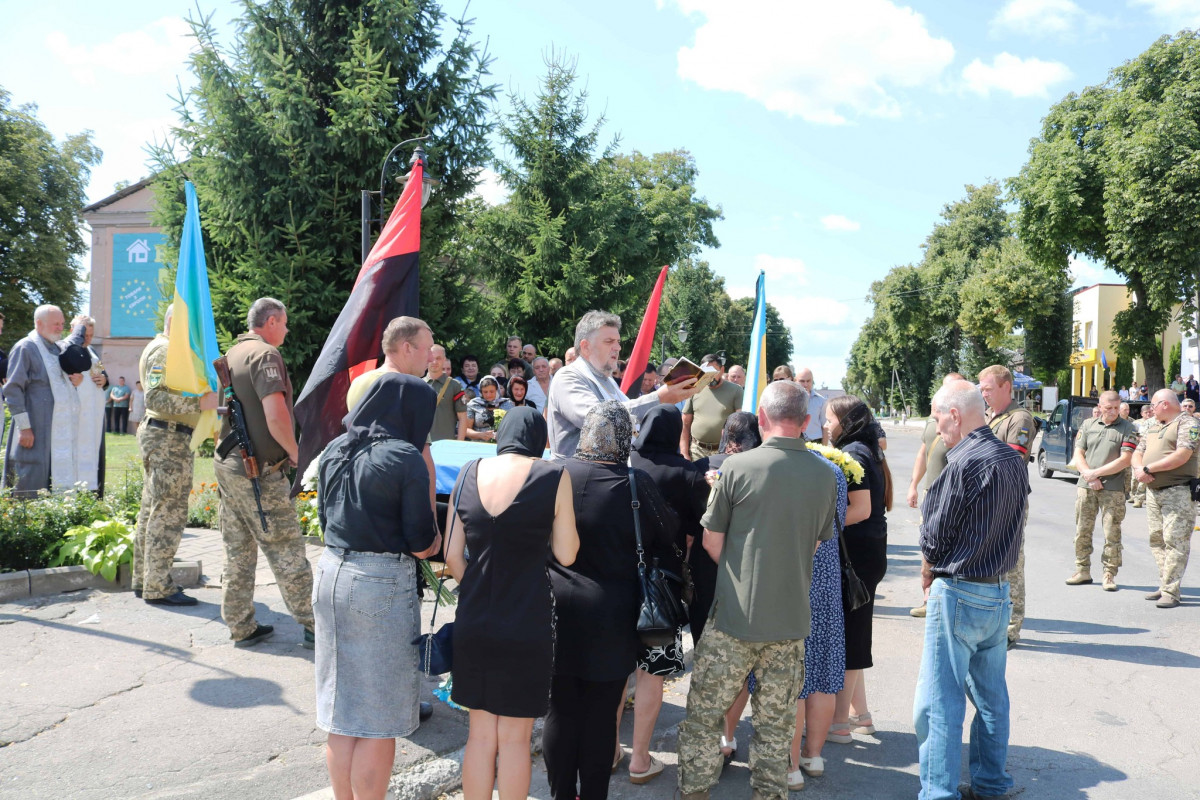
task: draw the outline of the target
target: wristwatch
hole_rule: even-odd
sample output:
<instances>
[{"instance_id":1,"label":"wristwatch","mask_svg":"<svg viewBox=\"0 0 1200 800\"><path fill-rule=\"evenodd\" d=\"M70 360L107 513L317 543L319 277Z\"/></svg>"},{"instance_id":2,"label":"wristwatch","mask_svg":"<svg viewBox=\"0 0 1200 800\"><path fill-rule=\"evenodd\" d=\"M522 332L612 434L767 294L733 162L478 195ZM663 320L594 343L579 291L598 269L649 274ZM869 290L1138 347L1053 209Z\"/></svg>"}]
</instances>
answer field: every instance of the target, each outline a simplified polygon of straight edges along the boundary
<instances>
[{"instance_id":1,"label":"wristwatch","mask_svg":"<svg viewBox=\"0 0 1200 800\"><path fill-rule=\"evenodd\" d=\"M1148 466L1143 465L1142 469L1144 474L1149 475L1153 478L1153 474L1151 471L1148 467Z\"/></svg>"}]
</instances>

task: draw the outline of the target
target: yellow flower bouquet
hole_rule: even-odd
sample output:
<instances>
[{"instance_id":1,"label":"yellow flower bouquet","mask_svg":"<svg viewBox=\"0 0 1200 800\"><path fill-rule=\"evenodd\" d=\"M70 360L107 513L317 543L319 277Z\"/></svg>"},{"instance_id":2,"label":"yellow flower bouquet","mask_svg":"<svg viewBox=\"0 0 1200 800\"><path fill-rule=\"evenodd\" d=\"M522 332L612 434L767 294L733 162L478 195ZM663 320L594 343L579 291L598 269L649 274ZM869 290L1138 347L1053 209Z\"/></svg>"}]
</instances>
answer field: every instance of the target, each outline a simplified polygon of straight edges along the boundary
<instances>
[{"instance_id":1,"label":"yellow flower bouquet","mask_svg":"<svg viewBox=\"0 0 1200 800\"><path fill-rule=\"evenodd\" d=\"M840 468L843 472L848 484L861 484L864 478L864 469L854 458L842 450L814 442L809 442L806 447L823 456Z\"/></svg>"}]
</instances>

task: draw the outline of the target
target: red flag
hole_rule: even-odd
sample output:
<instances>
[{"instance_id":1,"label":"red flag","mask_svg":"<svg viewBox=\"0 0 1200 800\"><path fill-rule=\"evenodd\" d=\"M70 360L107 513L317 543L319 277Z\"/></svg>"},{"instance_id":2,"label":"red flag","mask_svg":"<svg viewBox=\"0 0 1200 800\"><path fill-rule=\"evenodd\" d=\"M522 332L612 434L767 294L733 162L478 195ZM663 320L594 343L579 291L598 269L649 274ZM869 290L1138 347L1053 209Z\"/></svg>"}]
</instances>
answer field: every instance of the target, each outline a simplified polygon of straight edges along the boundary
<instances>
[{"instance_id":1,"label":"red flag","mask_svg":"<svg viewBox=\"0 0 1200 800\"><path fill-rule=\"evenodd\" d=\"M628 393L635 382L640 382L645 372L654 341L661 297L669 267L664 265L657 280L640 327L637 339L627 364L621 387L623 392Z\"/></svg>"},{"instance_id":2,"label":"red flag","mask_svg":"<svg viewBox=\"0 0 1200 800\"><path fill-rule=\"evenodd\" d=\"M306 384L295 405L295 418L300 427L299 460L293 494L299 491L303 474L309 463L335 438L343 432L343 419L347 413L346 393L353 378L374 368L382 352L382 334L388 323L397 316L417 316L419 307L419 259L423 164L419 160L412 167L412 175L374 246L363 263L350 296L327 338Z\"/></svg>"}]
</instances>

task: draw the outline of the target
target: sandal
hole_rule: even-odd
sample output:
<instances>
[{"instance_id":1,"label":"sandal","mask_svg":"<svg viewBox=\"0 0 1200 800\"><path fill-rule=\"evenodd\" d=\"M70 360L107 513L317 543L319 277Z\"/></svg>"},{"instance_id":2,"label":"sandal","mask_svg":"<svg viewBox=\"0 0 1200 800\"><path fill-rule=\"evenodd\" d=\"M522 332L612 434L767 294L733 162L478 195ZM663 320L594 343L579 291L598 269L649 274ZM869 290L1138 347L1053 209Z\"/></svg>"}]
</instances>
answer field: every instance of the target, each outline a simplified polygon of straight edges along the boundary
<instances>
[{"instance_id":1,"label":"sandal","mask_svg":"<svg viewBox=\"0 0 1200 800\"><path fill-rule=\"evenodd\" d=\"M640 785L648 783L663 772L664 766L662 762L652 756L650 758L650 767L644 772L637 773L630 770L629 774L630 782L636 785Z\"/></svg>"},{"instance_id":2,"label":"sandal","mask_svg":"<svg viewBox=\"0 0 1200 800\"><path fill-rule=\"evenodd\" d=\"M826 737L826 741L842 744L849 744L853 742L853 738L850 732L852 726L850 722L844 723L833 722ZM846 733L837 733L834 731L846 731Z\"/></svg>"},{"instance_id":3,"label":"sandal","mask_svg":"<svg viewBox=\"0 0 1200 800\"><path fill-rule=\"evenodd\" d=\"M856 733L862 735L870 735L876 732L870 712L859 715L851 715L849 718L851 733Z\"/></svg>"}]
</instances>

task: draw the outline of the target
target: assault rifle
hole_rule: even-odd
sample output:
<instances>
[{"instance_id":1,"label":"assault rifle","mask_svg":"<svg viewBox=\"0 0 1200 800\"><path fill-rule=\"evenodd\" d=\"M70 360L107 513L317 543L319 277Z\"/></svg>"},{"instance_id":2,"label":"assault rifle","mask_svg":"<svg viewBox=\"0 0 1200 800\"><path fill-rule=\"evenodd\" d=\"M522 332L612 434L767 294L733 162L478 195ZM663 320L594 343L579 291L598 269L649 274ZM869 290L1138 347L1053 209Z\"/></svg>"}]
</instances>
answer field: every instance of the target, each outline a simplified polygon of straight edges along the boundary
<instances>
[{"instance_id":1,"label":"assault rifle","mask_svg":"<svg viewBox=\"0 0 1200 800\"><path fill-rule=\"evenodd\" d=\"M222 398L225 404L218 412L227 416L230 425L231 435L222 440L217 449L217 454L222 458L226 457L235 447L239 448L246 475L251 481L262 528L265 534L269 529L261 501L260 472L252 441L247 427L244 409L233 388L227 358L223 356L214 360L213 364L222 387Z\"/></svg>"}]
</instances>

